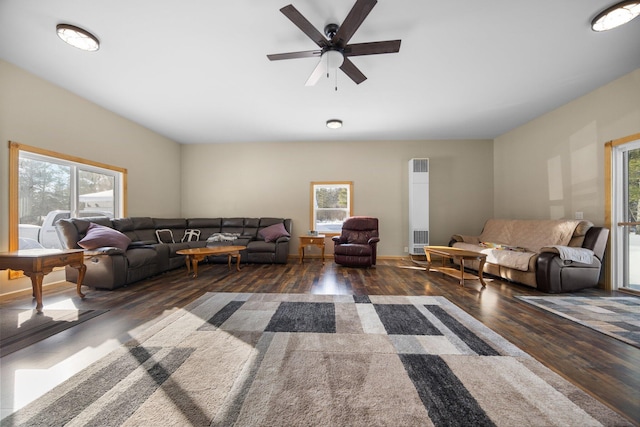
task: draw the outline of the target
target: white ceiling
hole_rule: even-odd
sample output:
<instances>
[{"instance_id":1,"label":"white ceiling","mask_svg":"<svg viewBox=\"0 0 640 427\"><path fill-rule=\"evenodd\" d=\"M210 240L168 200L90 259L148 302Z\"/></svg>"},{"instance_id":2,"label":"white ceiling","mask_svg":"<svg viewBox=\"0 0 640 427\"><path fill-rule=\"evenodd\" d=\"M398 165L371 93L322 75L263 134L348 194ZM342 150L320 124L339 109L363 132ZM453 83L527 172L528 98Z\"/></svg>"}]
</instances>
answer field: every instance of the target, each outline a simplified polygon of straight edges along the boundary
<instances>
[{"instance_id":1,"label":"white ceiling","mask_svg":"<svg viewBox=\"0 0 640 427\"><path fill-rule=\"evenodd\" d=\"M400 53L355 57L351 60L369 79L357 86L340 71L335 92L335 80L323 78L314 88L303 85L316 64L317 58L269 61L266 54L310 50L317 46L278 10L291 2L320 32L327 23L341 23L356 0L89 0L0 0L0 57L55 84L180 143L212 143L278 141L470 139L493 138L640 67L640 18L611 32L595 33L588 26L593 17L616 0L457 0L380 0L350 42L357 43L402 38ZM55 25L63 22L80 26L94 33L101 41L100 51L89 53L70 47L56 37ZM344 120L343 129L327 130L324 122L332 117Z\"/></svg>"}]
</instances>

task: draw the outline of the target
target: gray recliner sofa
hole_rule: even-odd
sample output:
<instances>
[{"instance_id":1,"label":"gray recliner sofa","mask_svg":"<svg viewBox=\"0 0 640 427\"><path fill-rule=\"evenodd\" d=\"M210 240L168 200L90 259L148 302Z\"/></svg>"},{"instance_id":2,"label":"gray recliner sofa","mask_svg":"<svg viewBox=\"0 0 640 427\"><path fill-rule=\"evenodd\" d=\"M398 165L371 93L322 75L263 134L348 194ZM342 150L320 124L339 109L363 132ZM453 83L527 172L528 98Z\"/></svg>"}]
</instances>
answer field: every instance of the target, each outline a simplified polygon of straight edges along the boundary
<instances>
[{"instance_id":1,"label":"gray recliner sofa","mask_svg":"<svg viewBox=\"0 0 640 427\"><path fill-rule=\"evenodd\" d=\"M275 218L167 218L131 217L112 219L105 217L93 217L91 218L73 218L59 220L55 226L64 249L82 249L77 243L85 237L91 223L109 227L119 231L132 241L125 250L108 246L85 250L85 264L87 268L82 285L98 288L115 289L135 282L185 265L185 257L176 253L182 249L210 246L233 245L247 246L246 250L241 251L241 263L270 263L283 264L287 262L290 237L282 236L273 241L266 241L261 235L260 231L275 224L282 224L290 236L293 224L291 219ZM187 230L198 230L199 234L197 240L182 241ZM78 271L70 268L65 270L67 281L76 282ZM216 235L233 236L234 240L211 241L210 237ZM209 257L210 262L227 262L227 256L222 257Z\"/></svg>"}]
</instances>

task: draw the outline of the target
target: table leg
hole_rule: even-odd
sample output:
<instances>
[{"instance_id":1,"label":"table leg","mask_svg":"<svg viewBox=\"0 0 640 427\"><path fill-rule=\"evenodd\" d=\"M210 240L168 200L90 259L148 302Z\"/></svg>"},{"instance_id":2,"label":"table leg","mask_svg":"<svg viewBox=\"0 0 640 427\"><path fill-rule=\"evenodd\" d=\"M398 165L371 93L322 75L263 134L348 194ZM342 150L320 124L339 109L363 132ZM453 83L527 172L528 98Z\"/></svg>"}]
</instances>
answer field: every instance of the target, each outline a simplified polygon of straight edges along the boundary
<instances>
[{"instance_id":1,"label":"table leg","mask_svg":"<svg viewBox=\"0 0 640 427\"><path fill-rule=\"evenodd\" d=\"M460 258L460 285L464 287L464 274L465 270L464 263L464 258Z\"/></svg>"},{"instance_id":2,"label":"table leg","mask_svg":"<svg viewBox=\"0 0 640 427\"><path fill-rule=\"evenodd\" d=\"M302 264L304 259L304 247L302 244L299 248L299 263Z\"/></svg>"},{"instance_id":3,"label":"table leg","mask_svg":"<svg viewBox=\"0 0 640 427\"><path fill-rule=\"evenodd\" d=\"M238 252L236 256L236 267L237 271L241 271L240 270L241 254Z\"/></svg>"},{"instance_id":4,"label":"table leg","mask_svg":"<svg viewBox=\"0 0 640 427\"><path fill-rule=\"evenodd\" d=\"M194 278L197 278L198 276L198 258L194 256L192 259L192 266L194 274Z\"/></svg>"},{"instance_id":5,"label":"table leg","mask_svg":"<svg viewBox=\"0 0 640 427\"><path fill-rule=\"evenodd\" d=\"M191 262L191 256L188 255L184 257L186 262L187 272L188 276L190 276L191 266L190 268Z\"/></svg>"},{"instance_id":6,"label":"table leg","mask_svg":"<svg viewBox=\"0 0 640 427\"><path fill-rule=\"evenodd\" d=\"M322 263L324 263L325 253L325 248L324 243L321 247L321 257Z\"/></svg>"},{"instance_id":7,"label":"table leg","mask_svg":"<svg viewBox=\"0 0 640 427\"><path fill-rule=\"evenodd\" d=\"M42 312L43 305L42 300L42 286L44 275L42 272L34 272L29 274L32 282L33 295L36 300L36 308L37 312Z\"/></svg>"},{"instance_id":8,"label":"table leg","mask_svg":"<svg viewBox=\"0 0 640 427\"><path fill-rule=\"evenodd\" d=\"M76 266L71 266L74 268L78 269L79 272L77 280L77 290L76 288L77 293L81 298L85 298L85 296L81 291L82 282L83 282L86 271L86 265L83 263Z\"/></svg>"},{"instance_id":9,"label":"table leg","mask_svg":"<svg viewBox=\"0 0 640 427\"><path fill-rule=\"evenodd\" d=\"M478 275L479 281L480 281L483 288L487 287L486 286L486 284L483 279L483 269L485 262L485 258L480 256L479 261Z\"/></svg>"},{"instance_id":10,"label":"table leg","mask_svg":"<svg viewBox=\"0 0 640 427\"><path fill-rule=\"evenodd\" d=\"M427 259L427 264L426 271L429 272L431 267L431 256L430 252L426 251L425 250L425 254Z\"/></svg>"},{"instance_id":11,"label":"table leg","mask_svg":"<svg viewBox=\"0 0 640 427\"><path fill-rule=\"evenodd\" d=\"M228 270L232 269L231 268L231 264L232 254L230 253L226 254L228 255Z\"/></svg>"}]
</instances>

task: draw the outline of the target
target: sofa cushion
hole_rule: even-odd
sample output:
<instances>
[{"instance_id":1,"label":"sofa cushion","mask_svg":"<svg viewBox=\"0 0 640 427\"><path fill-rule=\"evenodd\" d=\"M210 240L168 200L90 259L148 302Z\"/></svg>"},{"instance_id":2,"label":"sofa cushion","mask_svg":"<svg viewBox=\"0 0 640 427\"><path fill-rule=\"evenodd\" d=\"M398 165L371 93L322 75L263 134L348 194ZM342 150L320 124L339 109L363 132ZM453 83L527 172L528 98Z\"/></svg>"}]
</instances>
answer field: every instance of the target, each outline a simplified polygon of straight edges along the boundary
<instances>
[{"instance_id":1,"label":"sofa cushion","mask_svg":"<svg viewBox=\"0 0 640 427\"><path fill-rule=\"evenodd\" d=\"M91 223L88 228L85 237L78 242L78 245L85 249L95 249L101 247L116 247L125 251L131 242L131 240L127 236L116 230L111 228L93 223Z\"/></svg>"},{"instance_id":2,"label":"sofa cushion","mask_svg":"<svg viewBox=\"0 0 640 427\"><path fill-rule=\"evenodd\" d=\"M525 248L529 251L534 252L539 252L541 247L553 245L568 245L577 227L582 224L580 220L520 220L498 219L490 219L486 221L483 231L479 237L481 242L489 242Z\"/></svg>"},{"instance_id":3,"label":"sofa cushion","mask_svg":"<svg viewBox=\"0 0 640 427\"><path fill-rule=\"evenodd\" d=\"M271 242L276 240L281 237L290 237L290 235L285 228L283 223L278 223L269 226L259 231L259 235L263 238L265 242Z\"/></svg>"},{"instance_id":4,"label":"sofa cushion","mask_svg":"<svg viewBox=\"0 0 640 427\"><path fill-rule=\"evenodd\" d=\"M467 243L459 242L453 244L453 247L466 250L482 253L486 255L486 262L491 264L503 266L522 271L529 271L532 266L531 259L537 255L536 253L520 250L520 251L500 249Z\"/></svg>"},{"instance_id":5,"label":"sofa cushion","mask_svg":"<svg viewBox=\"0 0 640 427\"><path fill-rule=\"evenodd\" d=\"M341 255L361 257L370 257L372 254L372 249L371 245L367 244L343 244L335 246L334 251L335 255Z\"/></svg>"}]
</instances>

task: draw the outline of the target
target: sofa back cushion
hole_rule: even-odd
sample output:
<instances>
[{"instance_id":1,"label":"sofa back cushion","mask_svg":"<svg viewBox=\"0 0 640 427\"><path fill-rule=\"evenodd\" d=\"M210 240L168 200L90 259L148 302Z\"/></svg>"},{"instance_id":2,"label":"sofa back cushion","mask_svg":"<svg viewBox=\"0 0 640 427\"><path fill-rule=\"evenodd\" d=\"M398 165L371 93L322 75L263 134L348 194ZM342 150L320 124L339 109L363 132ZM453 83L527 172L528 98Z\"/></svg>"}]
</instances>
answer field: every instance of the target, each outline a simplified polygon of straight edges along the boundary
<instances>
[{"instance_id":1,"label":"sofa back cushion","mask_svg":"<svg viewBox=\"0 0 640 427\"><path fill-rule=\"evenodd\" d=\"M489 219L485 224L484 228L479 238L481 242L499 244L525 248L531 252L539 252L542 247L554 245L562 245L567 246L571 244L580 246L586 232L593 224L584 220L525 220L503 219ZM576 234L582 232L582 237Z\"/></svg>"},{"instance_id":2,"label":"sofa back cushion","mask_svg":"<svg viewBox=\"0 0 640 427\"><path fill-rule=\"evenodd\" d=\"M112 220L113 228L127 236L131 241L137 241L138 239L137 235L136 235L134 223L132 218L118 218Z\"/></svg>"},{"instance_id":3,"label":"sofa back cushion","mask_svg":"<svg viewBox=\"0 0 640 427\"><path fill-rule=\"evenodd\" d=\"M244 230L244 218L223 218L222 221L221 233L227 233L238 234L242 235Z\"/></svg>"},{"instance_id":4,"label":"sofa back cushion","mask_svg":"<svg viewBox=\"0 0 640 427\"><path fill-rule=\"evenodd\" d=\"M242 233L243 236L251 236L252 238L256 238L257 236L258 231L260 222L260 218L245 218L244 225L244 230Z\"/></svg>"},{"instance_id":5,"label":"sofa back cushion","mask_svg":"<svg viewBox=\"0 0 640 427\"><path fill-rule=\"evenodd\" d=\"M155 226L152 217L131 217L133 224L136 236L135 241L138 241L150 243L156 241Z\"/></svg>"},{"instance_id":6,"label":"sofa back cushion","mask_svg":"<svg viewBox=\"0 0 640 427\"><path fill-rule=\"evenodd\" d=\"M176 242L180 242L184 235L184 232L187 227L187 220L184 218L153 218L154 225L156 230L161 229L168 229L172 231L173 238Z\"/></svg>"},{"instance_id":7,"label":"sofa back cushion","mask_svg":"<svg viewBox=\"0 0 640 427\"><path fill-rule=\"evenodd\" d=\"M368 244L369 239L375 237L379 237L378 224L378 219L373 217L361 216L356 216L345 219L341 232L341 240L345 241L350 244Z\"/></svg>"},{"instance_id":8,"label":"sofa back cushion","mask_svg":"<svg viewBox=\"0 0 640 427\"><path fill-rule=\"evenodd\" d=\"M199 230L200 232L199 240L206 240L215 233L221 233L222 218L192 218L187 220L187 228L192 229Z\"/></svg>"}]
</instances>

